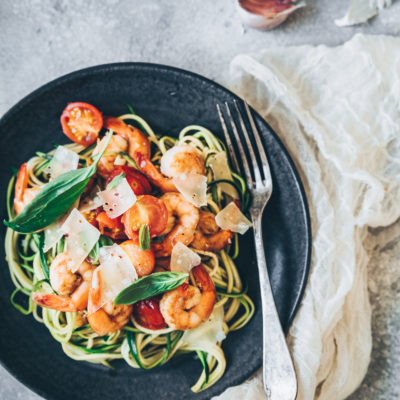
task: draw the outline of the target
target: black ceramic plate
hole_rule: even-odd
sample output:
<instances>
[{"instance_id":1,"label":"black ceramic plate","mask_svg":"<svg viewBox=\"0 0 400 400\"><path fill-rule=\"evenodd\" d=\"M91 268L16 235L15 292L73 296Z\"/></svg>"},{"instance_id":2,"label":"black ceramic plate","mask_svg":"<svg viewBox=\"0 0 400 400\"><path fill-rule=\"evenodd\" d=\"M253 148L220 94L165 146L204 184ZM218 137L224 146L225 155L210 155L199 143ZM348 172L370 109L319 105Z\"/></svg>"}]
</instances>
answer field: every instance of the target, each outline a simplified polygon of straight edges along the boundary
<instances>
[{"instance_id":1,"label":"black ceramic plate","mask_svg":"<svg viewBox=\"0 0 400 400\"><path fill-rule=\"evenodd\" d=\"M32 316L23 316L11 306L9 298L13 288L1 244L0 298L0 359L4 366L18 379L33 390L48 399L160 399L207 399L221 392L229 386L241 383L261 365L262 359L260 298L256 264L251 231L241 239L240 257L237 262L242 278L248 283L250 295L255 302L256 312L251 322L242 330L230 334L223 344L227 362L226 374L215 386L199 394L193 394L190 390L201 372L201 363L190 356L175 360L161 368L148 372L130 368L122 362L115 363L115 370L69 359L43 325L36 322ZM1 183L1 219L6 218L5 204L6 190L12 166L16 167L29 158L38 150L49 151L55 143L68 142L60 129L59 116L68 102L83 101L95 105L106 115L117 116L127 112L126 104L131 104L137 112L147 120L158 134L176 135L187 124L201 124L221 136L221 131L215 107L216 103L231 102L237 97L224 88L203 77L177 69L153 64L123 63L95 67L79 71L53 81L28 96L11 109L0 121ZM306 200L300 180L291 159L276 135L261 117L256 114L256 122L264 140L271 166L274 190L263 219L264 242L273 290L280 318L285 331L287 331L299 305L306 282L310 258L310 226ZM5 230L2 225L0 242L3 243Z\"/></svg>"}]
</instances>

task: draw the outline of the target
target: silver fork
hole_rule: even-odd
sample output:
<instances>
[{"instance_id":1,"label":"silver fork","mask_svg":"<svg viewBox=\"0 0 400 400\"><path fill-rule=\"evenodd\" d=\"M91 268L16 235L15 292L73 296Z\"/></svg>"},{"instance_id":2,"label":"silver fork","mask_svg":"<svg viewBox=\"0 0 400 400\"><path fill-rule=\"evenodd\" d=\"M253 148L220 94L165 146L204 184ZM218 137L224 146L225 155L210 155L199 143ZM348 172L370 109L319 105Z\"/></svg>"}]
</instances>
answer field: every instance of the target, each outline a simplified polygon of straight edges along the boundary
<instances>
[{"instance_id":1,"label":"silver fork","mask_svg":"<svg viewBox=\"0 0 400 400\"><path fill-rule=\"evenodd\" d=\"M268 160L257 128L248 105L244 101L244 106L261 162L259 166L243 116L236 101L234 102L237 120L239 121L244 142L242 140L228 103L225 103L226 110L239 152L242 168L240 168L221 108L217 104L217 109L229 152L234 166L239 173L243 170L252 199L250 207L250 212L253 224L261 293L263 322L263 375L264 387L269 400L295 400L297 392L297 381L293 364L282 329L274 301L269 279L262 237L262 214L272 192L272 182ZM251 168L243 145L245 145L250 156Z\"/></svg>"}]
</instances>

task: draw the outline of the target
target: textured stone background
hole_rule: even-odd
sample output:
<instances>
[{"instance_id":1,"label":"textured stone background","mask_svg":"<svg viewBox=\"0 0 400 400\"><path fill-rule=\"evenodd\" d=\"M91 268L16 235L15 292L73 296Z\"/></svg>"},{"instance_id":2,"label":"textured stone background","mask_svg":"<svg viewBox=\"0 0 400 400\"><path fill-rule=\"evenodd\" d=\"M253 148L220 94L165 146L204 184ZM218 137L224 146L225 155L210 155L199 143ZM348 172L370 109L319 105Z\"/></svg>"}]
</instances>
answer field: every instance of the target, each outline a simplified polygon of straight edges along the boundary
<instances>
[{"instance_id":1,"label":"textured stone background","mask_svg":"<svg viewBox=\"0 0 400 400\"><path fill-rule=\"evenodd\" d=\"M145 61L169 64L202 74L222 84L227 83L227 72L230 60L239 53L256 51L266 47L285 45L314 44L339 45L358 32L374 34L388 34L398 36L400 32L400 1L395 0L392 7L366 25L349 28L337 28L333 20L342 17L349 0L307 0L308 7L297 12L282 26L271 32L243 30L235 9L236 0L102 0L0 0L0 116L17 101L41 85L59 76L81 68L98 64L121 61ZM373 328L374 342L371 365L361 388L351 396L351 400L389 400L400 399L400 337L400 275L397 269L383 271L380 265L387 264L387 260L398 260L400 255L400 227L398 223L384 230L374 230L368 244L375 251L369 265L370 275L369 289L373 310ZM22 386L0 366L0 399L9 400L13 399L36 400L41 398Z\"/></svg>"}]
</instances>

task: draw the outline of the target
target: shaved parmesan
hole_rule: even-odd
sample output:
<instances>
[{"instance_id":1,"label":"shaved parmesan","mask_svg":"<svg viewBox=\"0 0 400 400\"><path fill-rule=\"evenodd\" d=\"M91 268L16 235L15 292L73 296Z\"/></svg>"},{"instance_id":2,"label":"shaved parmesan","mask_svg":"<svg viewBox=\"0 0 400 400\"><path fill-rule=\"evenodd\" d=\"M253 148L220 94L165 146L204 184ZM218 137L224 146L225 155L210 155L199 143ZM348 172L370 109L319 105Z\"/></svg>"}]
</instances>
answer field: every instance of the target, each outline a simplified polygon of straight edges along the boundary
<instances>
[{"instance_id":1,"label":"shaved parmesan","mask_svg":"<svg viewBox=\"0 0 400 400\"><path fill-rule=\"evenodd\" d=\"M224 340L226 336L223 329L223 324L224 314L223 307L216 307L213 311L209 319L201 324L197 328L190 330L186 331L182 337L182 341L189 345L191 347L197 348L201 348L208 345L214 345Z\"/></svg>"},{"instance_id":2,"label":"shaved parmesan","mask_svg":"<svg viewBox=\"0 0 400 400\"><path fill-rule=\"evenodd\" d=\"M109 189L99 192L98 195L102 202L104 210L110 218L115 218L121 215L134 205L136 201L136 196L125 177L123 178L119 184L115 188Z\"/></svg>"},{"instance_id":3,"label":"shaved parmesan","mask_svg":"<svg viewBox=\"0 0 400 400\"><path fill-rule=\"evenodd\" d=\"M251 221L249 221L236 205L234 202L231 202L215 216L215 220L218 226L222 229L240 233L240 234L244 234L252 225Z\"/></svg>"},{"instance_id":4,"label":"shaved parmesan","mask_svg":"<svg viewBox=\"0 0 400 400\"><path fill-rule=\"evenodd\" d=\"M125 252L119 245L115 244L113 245L100 248L99 253L101 281L101 296L100 307L106 303L114 300L119 293L133 282L138 279L137 273L127 254Z\"/></svg>"},{"instance_id":5,"label":"shaved parmesan","mask_svg":"<svg viewBox=\"0 0 400 400\"><path fill-rule=\"evenodd\" d=\"M185 200L193 204L197 207L206 206L207 204L207 199L206 195L207 187L207 179L205 176L195 173L190 174L181 174L173 178L173 182L177 189L181 193Z\"/></svg>"},{"instance_id":6,"label":"shaved parmesan","mask_svg":"<svg viewBox=\"0 0 400 400\"><path fill-rule=\"evenodd\" d=\"M233 181L231 172L229 167L227 158L226 153L223 151L209 157L209 164L213 172L214 180L219 180L223 179L226 180ZM239 197L236 189L230 183L222 182L217 185L222 191L230 196L235 199Z\"/></svg>"},{"instance_id":7,"label":"shaved parmesan","mask_svg":"<svg viewBox=\"0 0 400 400\"><path fill-rule=\"evenodd\" d=\"M72 272L76 271L88 255L98 240L100 236L99 230L89 223L75 207L69 215L62 226L61 230L65 236L65 245L67 253L72 260L68 266Z\"/></svg>"},{"instance_id":8,"label":"shaved parmesan","mask_svg":"<svg viewBox=\"0 0 400 400\"><path fill-rule=\"evenodd\" d=\"M198 265L201 263L201 259L199 255L180 242L179 242L174 245L171 255L170 269L172 272L176 272L189 273L193 267Z\"/></svg>"},{"instance_id":9,"label":"shaved parmesan","mask_svg":"<svg viewBox=\"0 0 400 400\"><path fill-rule=\"evenodd\" d=\"M62 220L58 220L47 227L44 232L45 238L44 242L43 251L46 252L56 245L62 237L63 235L61 228L63 222Z\"/></svg>"},{"instance_id":10,"label":"shaved parmesan","mask_svg":"<svg viewBox=\"0 0 400 400\"><path fill-rule=\"evenodd\" d=\"M44 243L43 251L46 252L52 248L57 244L64 234L62 230L62 226L67 218L70 212L67 212L61 217L56 221L47 227L44 231L45 238ZM70 211L78 206L80 199L79 201L79 197L75 202L73 206L71 207Z\"/></svg>"},{"instance_id":11,"label":"shaved parmesan","mask_svg":"<svg viewBox=\"0 0 400 400\"><path fill-rule=\"evenodd\" d=\"M98 195L98 193L100 190L99 186L95 185L97 186L90 192L89 196L84 197L80 202L79 206L79 210L81 213L88 212L102 206L102 201Z\"/></svg>"},{"instance_id":12,"label":"shaved parmesan","mask_svg":"<svg viewBox=\"0 0 400 400\"><path fill-rule=\"evenodd\" d=\"M51 178L55 178L60 175L69 171L77 169L79 161L79 155L63 146L58 146L52 159L47 167L46 166L45 172L49 174Z\"/></svg>"}]
</instances>

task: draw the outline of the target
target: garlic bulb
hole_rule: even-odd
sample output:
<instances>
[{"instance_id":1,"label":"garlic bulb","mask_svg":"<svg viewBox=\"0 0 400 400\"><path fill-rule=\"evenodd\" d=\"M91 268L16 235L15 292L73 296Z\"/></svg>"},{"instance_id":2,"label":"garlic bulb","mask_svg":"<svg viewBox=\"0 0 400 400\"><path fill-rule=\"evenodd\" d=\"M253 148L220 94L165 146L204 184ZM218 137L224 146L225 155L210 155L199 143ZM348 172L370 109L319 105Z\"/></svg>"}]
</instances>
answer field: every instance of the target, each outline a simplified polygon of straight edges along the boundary
<instances>
[{"instance_id":1,"label":"garlic bulb","mask_svg":"<svg viewBox=\"0 0 400 400\"><path fill-rule=\"evenodd\" d=\"M289 15L297 9L305 6L305 3L291 0L239 0L238 7L238 11L243 23L253 28L267 30L272 29L284 22Z\"/></svg>"}]
</instances>

